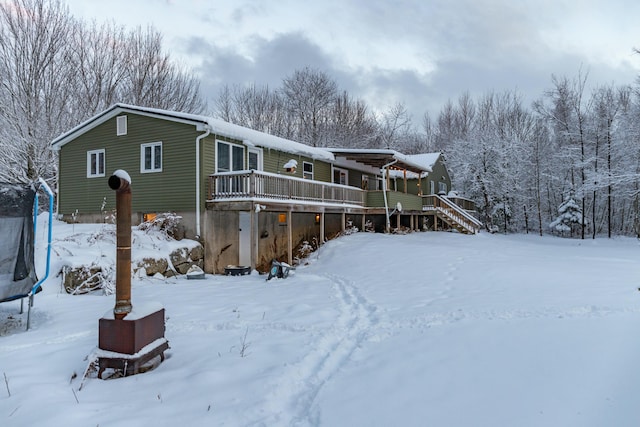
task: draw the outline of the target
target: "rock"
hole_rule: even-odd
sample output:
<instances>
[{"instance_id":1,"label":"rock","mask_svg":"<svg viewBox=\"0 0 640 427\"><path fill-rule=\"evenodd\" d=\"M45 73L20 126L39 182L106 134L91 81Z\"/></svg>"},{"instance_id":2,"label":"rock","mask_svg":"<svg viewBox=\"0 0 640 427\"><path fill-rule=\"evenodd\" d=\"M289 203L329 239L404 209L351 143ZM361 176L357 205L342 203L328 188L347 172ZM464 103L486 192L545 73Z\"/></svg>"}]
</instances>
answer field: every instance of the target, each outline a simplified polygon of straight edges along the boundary
<instances>
[{"instance_id":1,"label":"rock","mask_svg":"<svg viewBox=\"0 0 640 427\"><path fill-rule=\"evenodd\" d=\"M189 251L185 248L182 248L175 250L171 253L169 257L173 266L179 274L186 274L189 268L191 267L192 263L189 257Z\"/></svg>"},{"instance_id":2,"label":"rock","mask_svg":"<svg viewBox=\"0 0 640 427\"><path fill-rule=\"evenodd\" d=\"M194 262L205 259L204 258L204 250L202 246L198 245L190 250L189 254L189 258Z\"/></svg>"},{"instance_id":3,"label":"rock","mask_svg":"<svg viewBox=\"0 0 640 427\"><path fill-rule=\"evenodd\" d=\"M157 273L164 274L168 268L168 264L167 260L163 258L159 259L149 258L144 258L139 268L144 268L147 276L153 276Z\"/></svg>"},{"instance_id":4,"label":"rock","mask_svg":"<svg viewBox=\"0 0 640 427\"><path fill-rule=\"evenodd\" d=\"M204 251L202 245L193 248L183 247L175 250L170 254L169 258L173 267L170 267L169 261L165 258L157 258L147 257L132 266L132 277L139 277L144 274L148 276L169 278L181 274L186 274L193 265L203 268L204 264ZM81 294L100 289L110 293L114 291L115 273L115 265L111 268L107 266L105 272L100 266L92 265L73 268L67 266L63 268L64 279L63 286L67 293L74 294Z\"/></svg>"}]
</instances>

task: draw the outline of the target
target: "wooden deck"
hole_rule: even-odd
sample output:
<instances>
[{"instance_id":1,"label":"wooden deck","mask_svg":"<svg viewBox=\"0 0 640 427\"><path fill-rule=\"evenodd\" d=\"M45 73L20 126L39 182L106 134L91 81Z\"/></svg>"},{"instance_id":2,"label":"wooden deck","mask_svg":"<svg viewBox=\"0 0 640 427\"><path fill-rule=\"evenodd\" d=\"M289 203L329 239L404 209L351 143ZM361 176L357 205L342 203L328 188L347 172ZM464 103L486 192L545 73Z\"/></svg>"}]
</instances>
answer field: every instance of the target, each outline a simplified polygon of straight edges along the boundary
<instances>
[{"instance_id":1,"label":"wooden deck","mask_svg":"<svg viewBox=\"0 0 640 427\"><path fill-rule=\"evenodd\" d=\"M220 173L209 176L207 203L231 205L251 200L267 200L272 203L307 206L309 211L317 210L317 205L326 206L342 209L354 208L361 214L387 214L387 208L392 211L398 206L402 206L402 215L432 215L462 233L473 234L478 233L483 224L474 216L475 206L472 201L458 197L447 197L436 195L421 196L393 191L384 192L379 190L365 191L355 187L298 178L284 175L251 170ZM291 206L288 210L294 210Z\"/></svg>"},{"instance_id":2,"label":"wooden deck","mask_svg":"<svg viewBox=\"0 0 640 427\"><path fill-rule=\"evenodd\" d=\"M337 204L361 206L365 206L366 192L358 188L342 185L287 176L252 170L248 171L232 172L215 174L209 177L209 185L208 200L213 201L254 198L278 200L286 200L302 202L315 202L325 204Z\"/></svg>"}]
</instances>

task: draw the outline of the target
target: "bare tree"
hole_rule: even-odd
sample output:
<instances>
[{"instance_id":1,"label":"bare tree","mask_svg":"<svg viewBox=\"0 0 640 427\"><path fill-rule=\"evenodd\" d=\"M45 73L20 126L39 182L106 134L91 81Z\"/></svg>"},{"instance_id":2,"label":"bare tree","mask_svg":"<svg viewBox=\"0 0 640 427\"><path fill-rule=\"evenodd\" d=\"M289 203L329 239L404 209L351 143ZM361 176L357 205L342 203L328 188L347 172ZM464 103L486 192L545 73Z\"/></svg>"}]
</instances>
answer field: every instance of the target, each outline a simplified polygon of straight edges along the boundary
<instances>
[{"instance_id":1,"label":"bare tree","mask_svg":"<svg viewBox=\"0 0 640 427\"><path fill-rule=\"evenodd\" d=\"M390 107L387 111L383 113L380 122L381 141L384 148L401 150L411 139L414 134L411 117L404 103L399 102Z\"/></svg>"},{"instance_id":2,"label":"bare tree","mask_svg":"<svg viewBox=\"0 0 640 427\"><path fill-rule=\"evenodd\" d=\"M329 112L328 145L336 147L347 147L362 148L369 147L374 144L377 137L377 123L372 113L370 113L364 101L352 99L346 91L343 91L341 95L335 97L333 104Z\"/></svg>"},{"instance_id":3,"label":"bare tree","mask_svg":"<svg viewBox=\"0 0 640 427\"><path fill-rule=\"evenodd\" d=\"M205 109L205 105L199 94L199 82L192 73L172 62L168 54L164 53L162 47L162 35L150 26L145 30L139 27L129 33L123 42L125 63L125 71L119 93L120 100L137 105L196 113L200 113Z\"/></svg>"},{"instance_id":4,"label":"bare tree","mask_svg":"<svg viewBox=\"0 0 640 427\"><path fill-rule=\"evenodd\" d=\"M66 42L72 29L72 19L66 7L56 0L15 0L11 2L0 2L0 67L2 71L2 107L0 111L0 128L4 128L0 139L4 153L0 158L0 178L15 181L29 181L39 177L49 179L55 176L55 158L48 149L48 142L61 131L61 117L65 111L64 102L68 95L66 83L70 76L67 60L69 49Z\"/></svg>"},{"instance_id":5,"label":"bare tree","mask_svg":"<svg viewBox=\"0 0 640 427\"><path fill-rule=\"evenodd\" d=\"M324 146L322 131L327 122L329 111L334 102L337 95L337 84L327 73L307 67L301 70L297 70L290 76L284 79L281 91L286 105L290 110L297 123L297 140L312 146Z\"/></svg>"},{"instance_id":6,"label":"bare tree","mask_svg":"<svg viewBox=\"0 0 640 427\"><path fill-rule=\"evenodd\" d=\"M8 0L0 2L0 119L0 146L3 154L0 158L0 179L15 181L30 181L40 177L51 180L55 185L56 173L56 154L47 148L53 138L115 102L135 103L139 105L198 113L204 110L204 103L199 94L199 82L189 71L176 65L162 50L160 34L151 28L144 31L139 28L128 33L112 24L99 26L74 19L60 0Z\"/></svg>"},{"instance_id":7,"label":"bare tree","mask_svg":"<svg viewBox=\"0 0 640 427\"><path fill-rule=\"evenodd\" d=\"M121 88L126 75L128 58L123 54L126 37L124 29L113 24L105 24L98 26L95 22L87 25L81 22L74 22L73 39L69 41L74 45L74 49L70 52L70 63L75 65L73 72L74 78L69 83L75 96L68 100L69 104L74 101L76 105L68 105L71 111L78 112L73 115L76 122L86 118L86 114L90 114L100 111L121 100L120 96Z\"/></svg>"}]
</instances>

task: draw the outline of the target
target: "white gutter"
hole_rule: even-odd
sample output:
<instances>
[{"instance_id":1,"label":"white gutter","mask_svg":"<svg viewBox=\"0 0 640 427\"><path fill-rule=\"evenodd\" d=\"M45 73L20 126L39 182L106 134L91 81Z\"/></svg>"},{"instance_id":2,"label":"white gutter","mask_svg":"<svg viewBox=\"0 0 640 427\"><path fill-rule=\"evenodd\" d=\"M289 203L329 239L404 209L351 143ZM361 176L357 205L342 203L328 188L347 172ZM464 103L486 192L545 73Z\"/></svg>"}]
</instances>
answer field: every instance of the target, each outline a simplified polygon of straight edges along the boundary
<instances>
[{"instance_id":1,"label":"white gutter","mask_svg":"<svg viewBox=\"0 0 640 427\"><path fill-rule=\"evenodd\" d=\"M389 163L384 165L381 169L383 173L383 196L385 208L386 216L386 231L389 232L390 230L390 219L388 203L386 194L387 188L387 177L388 171L385 169L399 161L396 159Z\"/></svg>"},{"instance_id":2,"label":"white gutter","mask_svg":"<svg viewBox=\"0 0 640 427\"><path fill-rule=\"evenodd\" d=\"M198 238L202 236L201 230L200 207L200 179L201 181L200 172L200 141L204 138L210 135L210 130L208 127L205 132L197 137L195 142L196 162L196 191L195 195L196 203L196 232Z\"/></svg>"}]
</instances>

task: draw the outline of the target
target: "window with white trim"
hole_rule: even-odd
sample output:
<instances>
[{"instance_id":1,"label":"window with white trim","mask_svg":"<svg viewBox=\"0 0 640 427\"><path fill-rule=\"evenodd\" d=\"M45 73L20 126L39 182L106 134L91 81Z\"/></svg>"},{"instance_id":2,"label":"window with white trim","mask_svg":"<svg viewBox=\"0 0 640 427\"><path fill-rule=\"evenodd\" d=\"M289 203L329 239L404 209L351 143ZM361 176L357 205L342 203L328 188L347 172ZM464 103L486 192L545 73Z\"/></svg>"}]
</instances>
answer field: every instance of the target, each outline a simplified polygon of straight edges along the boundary
<instances>
[{"instance_id":1,"label":"window with white trim","mask_svg":"<svg viewBox=\"0 0 640 427\"><path fill-rule=\"evenodd\" d=\"M87 151L87 178L100 177L105 177L105 149L100 149L98 150Z\"/></svg>"},{"instance_id":2,"label":"window with white trim","mask_svg":"<svg viewBox=\"0 0 640 427\"><path fill-rule=\"evenodd\" d=\"M162 142L152 142L154 143L141 144L141 173L162 172Z\"/></svg>"},{"instance_id":3,"label":"window with white trim","mask_svg":"<svg viewBox=\"0 0 640 427\"><path fill-rule=\"evenodd\" d=\"M246 169L259 171L263 170L263 165L262 150L257 148L248 148L248 168Z\"/></svg>"},{"instance_id":4,"label":"window with white trim","mask_svg":"<svg viewBox=\"0 0 640 427\"><path fill-rule=\"evenodd\" d=\"M447 194L447 184L444 182L440 182L438 183L439 193Z\"/></svg>"},{"instance_id":5,"label":"window with white trim","mask_svg":"<svg viewBox=\"0 0 640 427\"><path fill-rule=\"evenodd\" d=\"M333 169L333 182L337 184L346 185L348 185L348 170L335 167Z\"/></svg>"},{"instance_id":6,"label":"window with white trim","mask_svg":"<svg viewBox=\"0 0 640 427\"><path fill-rule=\"evenodd\" d=\"M314 179L313 164L314 163L307 162L303 162L303 178L312 180Z\"/></svg>"},{"instance_id":7,"label":"window with white trim","mask_svg":"<svg viewBox=\"0 0 640 427\"><path fill-rule=\"evenodd\" d=\"M125 115L121 116L117 116L116 120L117 128L117 136L127 135L127 117L128 116Z\"/></svg>"},{"instance_id":8,"label":"window with white trim","mask_svg":"<svg viewBox=\"0 0 640 427\"><path fill-rule=\"evenodd\" d=\"M241 145L227 143L222 141L217 141L216 148L216 172L223 172L244 170L244 155L245 147Z\"/></svg>"}]
</instances>

